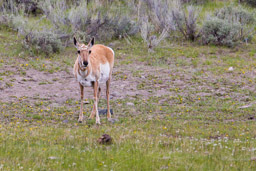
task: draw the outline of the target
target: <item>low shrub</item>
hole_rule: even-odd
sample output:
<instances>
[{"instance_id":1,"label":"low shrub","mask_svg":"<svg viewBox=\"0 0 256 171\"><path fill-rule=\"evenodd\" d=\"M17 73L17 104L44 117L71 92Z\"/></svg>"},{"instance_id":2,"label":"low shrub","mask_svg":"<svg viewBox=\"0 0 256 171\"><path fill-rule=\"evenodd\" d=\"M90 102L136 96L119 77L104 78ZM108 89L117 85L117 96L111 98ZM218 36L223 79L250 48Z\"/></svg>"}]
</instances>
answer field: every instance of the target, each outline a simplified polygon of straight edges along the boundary
<instances>
[{"instance_id":1,"label":"low shrub","mask_svg":"<svg viewBox=\"0 0 256 171\"><path fill-rule=\"evenodd\" d=\"M100 40L109 40L113 38L116 38L125 34L132 35L138 32L138 27L128 15L122 14L120 10L115 8L112 8L111 5L103 8L100 4L95 3L93 7L85 1L81 1L76 5L75 5L70 8L66 5L66 0L62 0L56 1L46 0L45 2L40 4L44 12L47 17L52 23L56 29L66 34L70 34L71 35L75 34L83 40L93 36Z\"/></svg>"},{"instance_id":2,"label":"low shrub","mask_svg":"<svg viewBox=\"0 0 256 171\"><path fill-rule=\"evenodd\" d=\"M189 6L185 9L187 10L180 8L173 9L172 14L173 19L176 25L176 28L181 32L185 39L194 41L198 36L197 20L199 11L199 9L193 6Z\"/></svg>"},{"instance_id":3,"label":"low shrub","mask_svg":"<svg viewBox=\"0 0 256 171\"><path fill-rule=\"evenodd\" d=\"M24 42L24 46L29 49L34 53L32 54L37 54L42 52L46 54L47 55L54 53L60 52L60 51L63 47L62 43L60 39L57 34L56 35L53 31L46 29L48 30L35 31L31 31L28 35L27 33L26 38Z\"/></svg>"},{"instance_id":4,"label":"low shrub","mask_svg":"<svg viewBox=\"0 0 256 171\"><path fill-rule=\"evenodd\" d=\"M218 18L221 19L226 20L226 22L228 22L232 24L237 24L241 25L239 33L238 33L241 40L243 41L247 41L251 39L253 34L254 34L255 21L254 14L250 12L246 9L241 6L226 6L228 7L224 7L216 11L214 15Z\"/></svg>"},{"instance_id":5,"label":"low shrub","mask_svg":"<svg viewBox=\"0 0 256 171\"><path fill-rule=\"evenodd\" d=\"M148 17L144 16L146 17L140 19L141 21L140 30L141 36L145 43L147 43L148 52L154 52L154 48L159 45L159 43L165 39L168 35L168 31L167 29L163 29L161 33L158 36L155 32L154 27L149 21Z\"/></svg>"},{"instance_id":6,"label":"low shrub","mask_svg":"<svg viewBox=\"0 0 256 171\"><path fill-rule=\"evenodd\" d=\"M181 0L181 3L185 3L196 4L203 4L208 2L210 0Z\"/></svg>"},{"instance_id":7,"label":"low shrub","mask_svg":"<svg viewBox=\"0 0 256 171\"><path fill-rule=\"evenodd\" d=\"M24 47L30 50L34 54L44 53L47 55L58 52L63 48L63 44L61 40L62 36L59 34L55 33L55 31L48 28L39 28L35 29L35 26L30 23L29 23L28 19L20 15L9 15L7 14L0 17L0 21L1 23L6 25L14 30L18 32L18 34L24 36L25 38L23 42Z\"/></svg>"},{"instance_id":8,"label":"low shrub","mask_svg":"<svg viewBox=\"0 0 256 171\"><path fill-rule=\"evenodd\" d=\"M248 3L246 4L253 6L251 7L256 7L256 1L254 0L240 0L240 2L243 2Z\"/></svg>"},{"instance_id":9,"label":"low shrub","mask_svg":"<svg viewBox=\"0 0 256 171\"><path fill-rule=\"evenodd\" d=\"M38 0L3 0L1 1L0 2L0 12L2 12L12 14L19 14L17 13L21 12L28 15L29 14L35 14L33 15L41 14L42 12L40 8L38 8Z\"/></svg>"},{"instance_id":10,"label":"low shrub","mask_svg":"<svg viewBox=\"0 0 256 171\"><path fill-rule=\"evenodd\" d=\"M239 38L239 34L241 27L241 25L237 23L230 23L225 20L214 17L213 17L206 19L206 20L203 25L201 32L201 39L203 43L203 44L207 44L222 45L230 47L234 46L240 40Z\"/></svg>"},{"instance_id":11,"label":"low shrub","mask_svg":"<svg viewBox=\"0 0 256 171\"><path fill-rule=\"evenodd\" d=\"M88 24L86 32L87 35L96 37L97 38L101 40L109 40L113 38L116 38L121 37L125 34L129 35L133 35L137 33L139 29L139 28L136 23L131 20L130 19L128 16L115 16L111 17L107 15L102 15L99 13L97 17L98 18L92 19L91 17L88 21Z\"/></svg>"},{"instance_id":12,"label":"low shrub","mask_svg":"<svg viewBox=\"0 0 256 171\"><path fill-rule=\"evenodd\" d=\"M215 12L215 16L221 19L224 19L230 22L235 23L240 23L241 25L252 24L255 22L255 19L253 14L244 8L240 6L235 6L237 7L232 6L228 6L220 9Z\"/></svg>"}]
</instances>

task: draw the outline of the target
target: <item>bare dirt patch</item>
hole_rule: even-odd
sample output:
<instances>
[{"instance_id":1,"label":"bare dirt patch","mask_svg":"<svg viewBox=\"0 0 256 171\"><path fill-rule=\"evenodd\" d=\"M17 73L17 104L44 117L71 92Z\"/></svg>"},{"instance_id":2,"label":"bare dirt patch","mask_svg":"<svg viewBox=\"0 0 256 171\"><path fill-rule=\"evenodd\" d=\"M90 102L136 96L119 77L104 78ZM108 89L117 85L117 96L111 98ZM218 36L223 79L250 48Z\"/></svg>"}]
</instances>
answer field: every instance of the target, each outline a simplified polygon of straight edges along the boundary
<instances>
[{"instance_id":1,"label":"bare dirt patch","mask_svg":"<svg viewBox=\"0 0 256 171\"><path fill-rule=\"evenodd\" d=\"M0 71L1 73L5 72L10 72L11 74L3 76L3 80L1 80L0 100L8 102L9 101L13 101L18 98L25 97L31 101L38 99L50 100L56 103L64 103L68 99L80 99L80 92L79 88L78 83L75 79L72 73L72 67L69 68L69 73L62 71L51 74L52 73L42 72L31 68L27 70L25 75L23 75L19 72L17 68L8 66L4 66ZM132 70L128 70L129 66L122 67L116 68L113 74L113 78L111 84L111 99L120 99L128 97L143 96L143 98L147 98L152 95L156 95L158 96L165 95L170 92L168 92L165 86L155 84L156 89L137 89L138 84L142 81L147 79L143 71L142 77L139 81L137 77L132 77ZM92 87L86 87L85 92L85 98L93 98ZM105 98L105 85L101 85L102 91L101 98ZM146 68L145 66L132 69L145 70ZM120 73L125 70L125 77L120 77ZM146 84L149 81L145 81Z\"/></svg>"}]
</instances>

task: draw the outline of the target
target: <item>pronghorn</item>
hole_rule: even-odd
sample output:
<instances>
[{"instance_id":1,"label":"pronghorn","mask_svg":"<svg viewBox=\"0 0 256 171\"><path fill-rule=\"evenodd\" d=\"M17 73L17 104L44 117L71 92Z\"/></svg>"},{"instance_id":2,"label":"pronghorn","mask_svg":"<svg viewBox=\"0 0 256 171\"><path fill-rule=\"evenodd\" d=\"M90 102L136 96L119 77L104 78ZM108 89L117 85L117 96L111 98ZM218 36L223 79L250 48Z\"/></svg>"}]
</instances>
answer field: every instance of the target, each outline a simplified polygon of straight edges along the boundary
<instances>
[{"instance_id":1,"label":"pronghorn","mask_svg":"<svg viewBox=\"0 0 256 171\"><path fill-rule=\"evenodd\" d=\"M81 101L80 112L78 122L82 123L83 117L83 103L84 87L91 86L94 90L94 102L93 109L89 118L92 119L96 114L96 124L100 124L100 120L98 110L98 103L100 95L101 88L100 87L100 83L106 83L107 108L107 118L110 119L111 117L109 102L109 91L111 78L114 62L114 51L109 47L99 44L94 45L94 38L91 39L87 46L81 43L78 43L74 36L74 44L77 49L78 56L76 60L74 65L73 72L76 78L79 83L81 92Z\"/></svg>"}]
</instances>

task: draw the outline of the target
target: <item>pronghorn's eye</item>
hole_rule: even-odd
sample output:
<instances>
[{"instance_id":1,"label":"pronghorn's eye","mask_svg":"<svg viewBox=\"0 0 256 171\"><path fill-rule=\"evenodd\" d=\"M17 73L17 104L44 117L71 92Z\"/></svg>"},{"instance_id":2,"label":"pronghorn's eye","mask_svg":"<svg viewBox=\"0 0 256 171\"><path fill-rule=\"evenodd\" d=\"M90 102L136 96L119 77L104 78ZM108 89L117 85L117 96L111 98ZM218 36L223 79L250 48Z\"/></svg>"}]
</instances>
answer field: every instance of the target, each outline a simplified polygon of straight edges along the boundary
<instances>
[{"instance_id":1,"label":"pronghorn's eye","mask_svg":"<svg viewBox=\"0 0 256 171\"><path fill-rule=\"evenodd\" d=\"M80 54L80 50L76 51L79 53L77 54Z\"/></svg>"},{"instance_id":2,"label":"pronghorn's eye","mask_svg":"<svg viewBox=\"0 0 256 171\"><path fill-rule=\"evenodd\" d=\"M91 50L89 50L89 54L91 54Z\"/></svg>"}]
</instances>

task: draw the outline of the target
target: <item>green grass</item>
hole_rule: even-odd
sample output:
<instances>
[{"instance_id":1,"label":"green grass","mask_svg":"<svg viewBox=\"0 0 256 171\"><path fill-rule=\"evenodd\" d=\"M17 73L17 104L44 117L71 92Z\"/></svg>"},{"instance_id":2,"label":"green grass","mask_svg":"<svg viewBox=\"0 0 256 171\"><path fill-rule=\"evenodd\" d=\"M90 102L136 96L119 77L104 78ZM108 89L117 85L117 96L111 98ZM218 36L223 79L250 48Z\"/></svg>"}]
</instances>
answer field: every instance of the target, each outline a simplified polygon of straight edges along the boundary
<instances>
[{"instance_id":1,"label":"green grass","mask_svg":"<svg viewBox=\"0 0 256 171\"><path fill-rule=\"evenodd\" d=\"M215 99L208 101L191 103L190 108L184 108L180 105L172 106L167 106L163 103L158 106L152 105L161 99L166 97L156 98L153 97L147 101L139 99L134 101L136 113L131 113L129 107L126 106L126 102L132 99L123 99L112 101L112 106L121 104L115 113L119 114L120 121L115 124L109 124L102 116L102 126L95 126L93 121L86 124L77 124L73 111L76 113L78 104L69 99L70 106L44 110L41 110L50 104L39 102L34 106L30 106L25 103L1 103L2 108L1 113L7 122L1 124L0 139L1 143L0 147L1 161L4 170L16 169L53 170L91 170L95 169L106 170L145 170L157 170L161 169L176 170L194 169L207 170L232 169L246 170L255 168L255 161L252 160L255 156L255 126L254 121L239 120L239 116L233 115L229 115L226 109L229 105L225 106L222 101ZM111 135L114 141L112 145L101 145L97 143L97 139L104 133ZM69 123L61 123L65 119L69 119ZM231 108L229 112L236 113L235 109ZM244 115L249 114L250 110L244 111ZM210 106L206 108L211 103L214 109ZM229 121L228 119L238 119Z\"/></svg>"}]
</instances>

